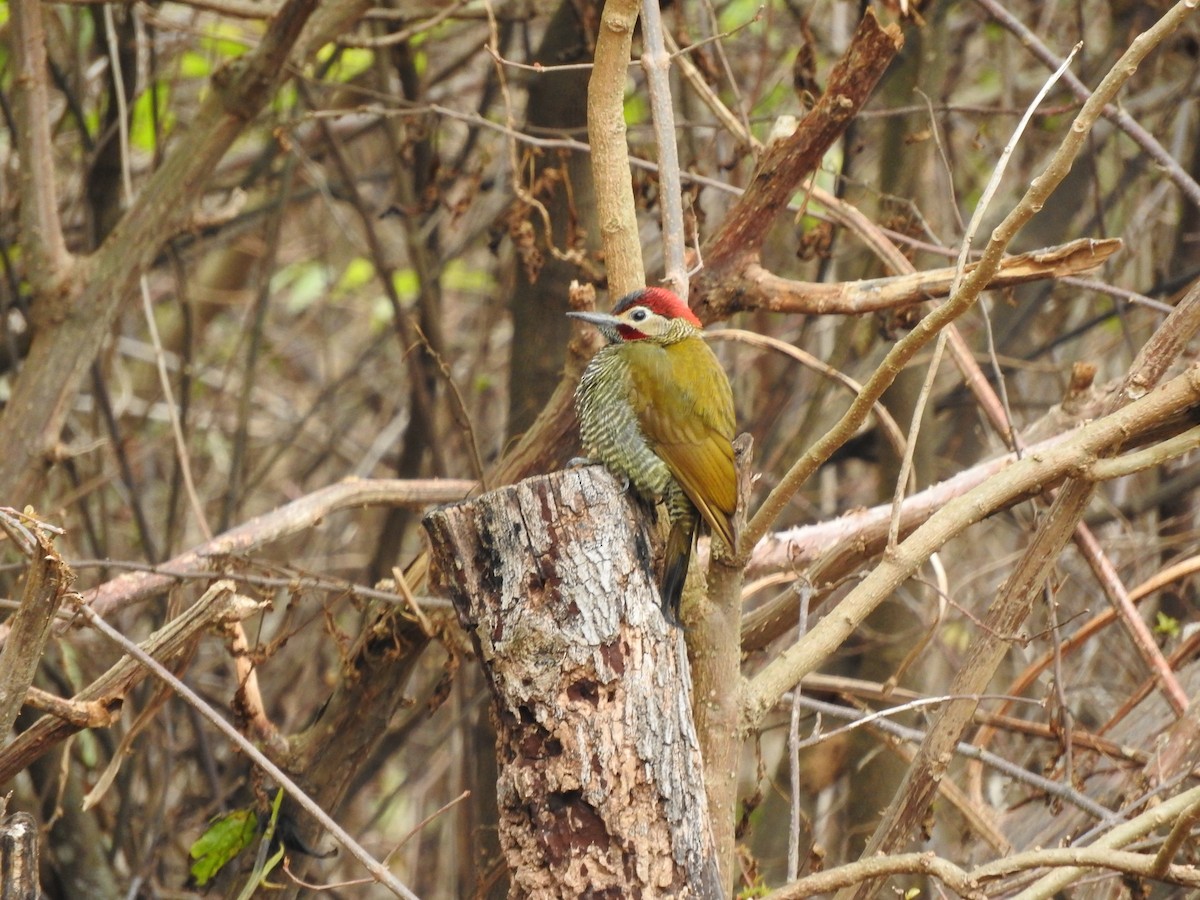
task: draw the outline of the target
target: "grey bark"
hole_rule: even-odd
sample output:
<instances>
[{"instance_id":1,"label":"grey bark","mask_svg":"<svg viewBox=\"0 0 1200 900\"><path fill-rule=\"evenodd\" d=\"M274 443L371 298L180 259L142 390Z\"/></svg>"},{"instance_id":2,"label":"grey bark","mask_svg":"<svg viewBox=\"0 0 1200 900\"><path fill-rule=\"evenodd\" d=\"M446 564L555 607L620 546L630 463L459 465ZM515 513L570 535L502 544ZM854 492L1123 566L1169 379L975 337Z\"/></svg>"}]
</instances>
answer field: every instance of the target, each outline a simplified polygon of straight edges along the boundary
<instances>
[{"instance_id":1,"label":"grey bark","mask_svg":"<svg viewBox=\"0 0 1200 900\"><path fill-rule=\"evenodd\" d=\"M38 874L38 831L36 822L31 814L20 812L5 819L0 825L0 900L36 900L40 893Z\"/></svg>"},{"instance_id":2,"label":"grey bark","mask_svg":"<svg viewBox=\"0 0 1200 900\"><path fill-rule=\"evenodd\" d=\"M531 479L431 513L424 522L433 542L434 584L449 594L473 641L492 693L499 769L500 842L511 874L510 897L642 896L711 897L722 896L705 796L699 745L692 722L688 668L681 633L665 623L659 608L646 514L605 470L592 466Z\"/></svg>"}]
</instances>

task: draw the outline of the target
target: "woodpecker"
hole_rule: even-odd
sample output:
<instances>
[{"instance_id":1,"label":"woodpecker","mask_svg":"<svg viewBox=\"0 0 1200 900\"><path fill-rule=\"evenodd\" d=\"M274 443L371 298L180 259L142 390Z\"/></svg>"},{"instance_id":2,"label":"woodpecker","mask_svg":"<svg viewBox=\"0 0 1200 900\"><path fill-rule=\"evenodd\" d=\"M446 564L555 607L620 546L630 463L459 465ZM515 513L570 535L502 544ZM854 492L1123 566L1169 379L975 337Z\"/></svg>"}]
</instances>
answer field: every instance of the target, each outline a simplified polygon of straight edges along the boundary
<instances>
[{"instance_id":1,"label":"woodpecker","mask_svg":"<svg viewBox=\"0 0 1200 900\"><path fill-rule=\"evenodd\" d=\"M731 549L736 545L732 518L737 502L737 480L732 443L735 431L734 405L729 379L702 334L702 325L688 305L670 290L644 287L619 299L611 314L572 311L568 315L597 326L608 342L587 365L574 397L584 452L626 481L649 502L664 501L670 522L660 594L665 617L677 623L681 597L696 534L702 529L716 535Z\"/></svg>"}]
</instances>

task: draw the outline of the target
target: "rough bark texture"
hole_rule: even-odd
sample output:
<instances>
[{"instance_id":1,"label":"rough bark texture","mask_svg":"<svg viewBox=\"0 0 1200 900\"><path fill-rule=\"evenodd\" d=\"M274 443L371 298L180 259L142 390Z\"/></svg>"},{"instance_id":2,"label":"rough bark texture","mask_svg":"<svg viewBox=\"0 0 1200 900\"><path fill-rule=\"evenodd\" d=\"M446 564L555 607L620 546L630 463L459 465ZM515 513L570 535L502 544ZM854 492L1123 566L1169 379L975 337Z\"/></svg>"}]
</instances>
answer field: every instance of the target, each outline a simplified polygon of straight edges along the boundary
<instances>
[{"instance_id":1,"label":"rough bark texture","mask_svg":"<svg viewBox=\"0 0 1200 900\"><path fill-rule=\"evenodd\" d=\"M19 812L0 822L0 900L36 900L40 895L38 875L38 830L36 822L29 813Z\"/></svg>"},{"instance_id":2,"label":"rough bark texture","mask_svg":"<svg viewBox=\"0 0 1200 900\"><path fill-rule=\"evenodd\" d=\"M751 308L747 300L768 302L769 297L758 292L765 286L748 276L751 264L757 262L766 234L802 179L819 168L821 159L866 102L887 67L903 45L903 37L897 25L881 26L872 11L868 8L847 51L831 71L825 93L792 134L768 145L759 161L752 180L719 229L707 240L704 252L705 267L693 280L693 288L702 299L697 311L704 322L722 319L738 309Z\"/></svg>"},{"instance_id":3,"label":"rough bark texture","mask_svg":"<svg viewBox=\"0 0 1200 900\"><path fill-rule=\"evenodd\" d=\"M36 524L30 531L34 544L28 548L32 563L27 572L20 606L11 619L11 638L0 649L0 740L6 740L19 713L28 689L32 683L56 614L74 580L74 575L58 554L48 536Z\"/></svg>"},{"instance_id":4,"label":"rough bark texture","mask_svg":"<svg viewBox=\"0 0 1200 900\"><path fill-rule=\"evenodd\" d=\"M610 297L616 298L645 284L645 272L630 171L624 114L624 101L633 34L640 6L638 0L609 0L605 4L595 51L587 108L588 131L599 228L604 245Z\"/></svg>"},{"instance_id":5,"label":"rough bark texture","mask_svg":"<svg viewBox=\"0 0 1200 900\"><path fill-rule=\"evenodd\" d=\"M536 478L430 514L425 523L433 542L434 584L449 593L475 645L490 686L498 735L500 838L512 878L511 897L642 896L721 896L702 775L700 752L691 717L688 667L680 634L660 614L646 514L604 469L588 467Z\"/></svg>"}]
</instances>

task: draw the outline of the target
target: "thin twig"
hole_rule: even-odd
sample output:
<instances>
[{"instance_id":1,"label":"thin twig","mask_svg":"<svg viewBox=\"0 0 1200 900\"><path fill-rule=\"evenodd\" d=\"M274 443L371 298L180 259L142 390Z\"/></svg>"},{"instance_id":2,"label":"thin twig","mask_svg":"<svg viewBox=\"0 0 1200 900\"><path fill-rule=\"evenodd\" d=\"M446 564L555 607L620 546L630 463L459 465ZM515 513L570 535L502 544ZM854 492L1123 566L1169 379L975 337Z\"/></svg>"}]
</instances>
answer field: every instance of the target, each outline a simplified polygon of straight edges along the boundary
<instances>
[{"instance_id":1,"label":"thin twig","mask_svg":"<svg viewBox=\"0 0 1200 900\"><path fill-rule=\"evenodd\" d=\"M1103 551L1090 528L1080 521L1073 535L1075 544L1089 565L1133 642L1136 650L1147 665L1176 715L1182 715L1189 706L1187 694L1164 658L1148 627L1138 613L1112 562Z\"/></svg>"},{"instance_id":2,"label":"thin twig","mask_svg":"<svg viewBox=\"0 0 1200 900\"><path fill-rule=\"evenodd\" d=\"M1054 84L1063 73L1082 45L1076 45L1068 59L1043 85L1026 109L1004 149L975 208L962 239L950 291L952 297L961 289L971 248L983 218L998 188L1004 172L1020 138L1036 109ZM916 402L907 437L906 452L902 458L893 496L893 511L888 546L894 548L898 539L901 504L912 472L915 449L925 410L948 337L947 331L938 335L929 366ZM1013 435L1006 396L1004 379L996 377L1007 419L1001 434ZM981 297L980 302L986 323L992 359L999 377L999 367L995 360L995 350L986 309L986 300Z\"/></svg>"},{"instance_id":3,"label":"thin twig","mask_svg":"<svg viewBox=\"0 0 1200 900\"><path fill-rule=\"evenodd\" d=\"M906 710L931 705L938 705L957 700L979 701L989 695L955 696L924 698L887 709L866 714L838 705L803 696L799 702L807 708L825 715L852 721L852 725L822 735L820 739L809 738L802 746L814 744L831 735L869 724L904 740L919 744L926 736L926 732L890 721L887 717ZM977 760L1010 777L1073 805L1101 821L1110 821L1115 817L1113 812L1067 785L1037 774L1001 756L961 740L955 747L955 752L967 759ZM1039 701L1026 700L1035 704Z\"/></svg>"},{"instance_id":4,"label":"thin twig","mask_svg":"<svg viewBox=\"0 0 1200 900\"><path fill-rule=\"evenodd\" d=\"M391 872L372 856L335 820L317 805L297 784L198 695L156 660L110 625L85 603L77 602L75 608L90 624L170 687L183 699L226 736L243 753L268 774L308 813L314 817L330 834L382 884L394 894L407 900L419 900Z\"/></svg>"},{"instance_id":5,"label":"thin twig","mask_svg":"<svg viewBox=\"0 0 1200 900\"><path fill-rule=\"evenodd\" d=\"M946 502L859 583L839 604L837 614L824 617L811 629L804 641L794 644L762 669L746 689L746 722L755 725L786 691L820 664L882 600L913 574L935 549L996 510L1081 469L1080 462L1089 461L1107 447L1127 441L1140 429L1154 427L1180 410L1193 408L1200 400L1200 367L1196 366L1133 403L1077 429L1037 458L1027 457L1010 465L1005 472Z\"/></svg>"},{"instance_id":6,"label":"thin twig","mask_svg":"<svg viewBox=\"0 0 1200 900\"><path fill-rule=\"evenodd\" d=\"M659 209L662 226L665 283L686 302L688 298L689 281L685 257L685 234L682 209L682 195L673 105L669 81L670 57L665 49L662 23L658 0L643 0L641 13L643 50L641 60L646 76L659 169Z\"/></svg>"},{"instance_id":7,"label":"thin twig","mask_svg":"<svg viewBox=\"0 0 1200 900\"><path fill-rule=\"evenodd\" d=\"M143 272L138 279L143 312L154 353L156 370L163 393L185 489L194 518L204 539L211 540L212 532L194 484L190 455L187 446L165 361L165 354L154 313L147 276ZM129 139L129 116L118 42L111 3L103 6L103 16L118 110L118 131L121 167L122 187L127 204L133 204L134 197L131 170Z\"/></svg>"},{"instance_id":8,"label":"thin twig","mask_svg":"<svg viewBox=\"0 0 1200 900\"><path fill-rule=\"evenodd\" d=\"M1127 113L1113 103L1106 103L1100 112L1104 117L1112 121L1154 160L1193 205L1200 207L1200 185L1157 140ZM1061 62L1034 31L1028 28L997 0L976 0L996 21L1015 35L1023 47L1049 68L1057 67ZM1086 102L1093 94L1075 74L1067 73L1063 82L1080 101Z\"/></svg>"},{"instance_id":9,"label":"thin twig","mask_svg":"<svg viewBox=\"0 0 1200 900\"><path fill-rule=\"evenodd\" d=\"M451 480L407 481L396 479L362 479L342 482L323 488L237 526L167 561L155 572L133 572L121 575L85 593L83 599L102 615L143 599L170 586L176 579L165 572L202 566L215 557L248 552L265 544L307 529L336 510L385 505L421 505L462 499L476 487L476 482Z\"/></svg>"},{"instance_id":10,"label":"thin twig","mask_svg":"<svg viewBox=\"0 0 1200 900\"><path fill-rule=\"evenodd\" d=\"M1166 824L1174 825L1180 817L1186 815L1200 800L1200 788L1193 788L1159 803L1133 819L1114 828L1102 836L1087 848L1098 852L1096 861L1090 861L1089 866L1104 865L1103 859L1118 856L1111 851L1126 845ZM1069 863L1066 867L1044 877L1017 896L1016 900L1046 900L1083 875L1081 869ZM996 874L1002 874L1005 860L998 860L983 868L987 871L996 870ZM1151 869L1157 866L1157 859L1149 857L1149 868L1144 874L1149 875Z\"/></svg>"},{"instance_id":11,"label":"thin twig","mask_svg":"<svg viewBox=\"0 0 1200 900\"><path fill-rule=\"evenodd\" d=\"M707 340L729 340L753 346L767 348L789 357L822 376L844 386L856 394L862 391L862 385L854 379L800 348L771 336L736 328L723 328L704 332ZM898 457L904 455L905 437L884 403L878 402L872 407L881 430Z\"/></svg>"},{"instance_id":12,"label":"thin twig","mask_svg":"<svg viewBox=\"0 0 1200 900\"><path fill-rule=\"evenodd\" d=\"M802 687L798 684L793 692L788 734L789 765L791 804L789 832L787 877L790 882L799 875L799 836L802 813L801 806L802 798L800 789L801 779L800 749L803 745L799 736ZM808 625L809 603L813 592L811 583L802 578L794 585L800 596L797 639L802 638L807 631Z\"/></svg>"},{"instance_id":13,"label":"thin twig","mask_svg":"<svg viewBox=\"0 0 1200 900\"><path fill-rule=\"evenodd\" d=\"M398 31L376 36L342 36L337 39L341 46L370 49L391 47L406 43L415 37L437 27L467 5L468 0L454 0L426 18L412 25Z\"/></svg>"}]
</instances>

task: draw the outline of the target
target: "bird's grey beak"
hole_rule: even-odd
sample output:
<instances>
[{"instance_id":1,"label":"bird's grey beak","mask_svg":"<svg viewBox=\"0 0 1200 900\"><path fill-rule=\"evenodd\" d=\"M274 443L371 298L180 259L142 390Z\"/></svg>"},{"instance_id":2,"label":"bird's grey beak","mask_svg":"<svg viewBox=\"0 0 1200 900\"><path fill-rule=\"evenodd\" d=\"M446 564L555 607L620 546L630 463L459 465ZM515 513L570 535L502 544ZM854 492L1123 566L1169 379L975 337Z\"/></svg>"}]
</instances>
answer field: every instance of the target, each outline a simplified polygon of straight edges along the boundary
<instances>
[{"instance_id":1,"label":"bird's grey beak","mask_svg":"<svg viewBox=\"0 0 1200 900\"><path fill-rule=\"evenodd\" d=\"M609 314L592 311L573 311L565 313L568 316L596 326L609 344L622 342L622 338L618 328L620 320Z\"/></svg>"},{"instance_id":2,"label":"bird's grey beak","mask_svg":"<svg viewBox=\"0 0 1200 900\"><path fill-rule=\"evenodd\" d=\"M613 316L609 314L592 311L569 311L566 315L594 325L602 330L615 328L619 321Z\"/></svg>"}]
</instances>

